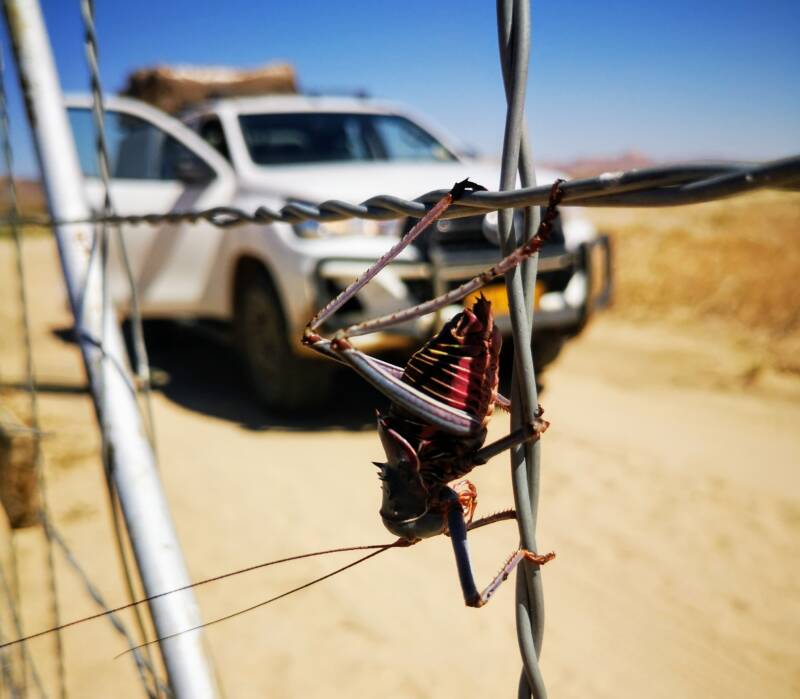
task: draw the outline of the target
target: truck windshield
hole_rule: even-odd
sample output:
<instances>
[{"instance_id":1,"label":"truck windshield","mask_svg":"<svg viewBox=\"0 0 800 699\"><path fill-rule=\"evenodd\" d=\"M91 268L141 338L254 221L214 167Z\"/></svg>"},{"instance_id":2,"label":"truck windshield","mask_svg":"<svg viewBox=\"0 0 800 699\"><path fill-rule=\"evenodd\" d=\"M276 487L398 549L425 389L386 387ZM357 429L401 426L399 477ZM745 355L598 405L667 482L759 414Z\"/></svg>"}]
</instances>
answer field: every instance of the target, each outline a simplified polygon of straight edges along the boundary
<instances>
[{"instance_id":1,"label":"truck windshield","mask_svg":"<svg viewBox=\"0 0 800 699\"><path fill-rule=\"evenodd\" d=\"M431 135L409 120L401 116L352 113L274 113L242 115L239 119L243 136L253 162L260 165L277 165L343 161L400 160L455 161L455 156Z\"/></svg>"}]
</instances>

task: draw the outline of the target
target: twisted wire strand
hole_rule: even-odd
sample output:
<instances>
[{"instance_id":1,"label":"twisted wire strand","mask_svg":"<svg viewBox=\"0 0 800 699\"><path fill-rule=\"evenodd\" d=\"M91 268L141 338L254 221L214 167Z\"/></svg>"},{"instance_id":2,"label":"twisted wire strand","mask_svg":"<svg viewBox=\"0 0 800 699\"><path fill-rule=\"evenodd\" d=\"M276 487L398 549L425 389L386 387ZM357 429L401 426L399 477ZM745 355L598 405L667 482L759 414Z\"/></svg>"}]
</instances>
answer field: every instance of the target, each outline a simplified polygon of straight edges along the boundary
<instances>
[{"instance_id":1,"label":"twisted wire strand","mask_svg":"<svg viewBox=\"0 0 800 699\"><path fill-rule=\"evenodd\" d=\"M571 180L563 185L563 205L593 207L651 207L676 206L707 202L764 188L800 192L800 154L787 157L761 162L716 162L686 163L606 173L594 177ZM222 206L201 210L140 214L95 214L89 218L73 219L55 219L45 216L27 217L18 221L19 225L40 226L106 223L110 224L149 225L205 222L220 228L229 228L247 224L298 223L307 221L328 222L350 219L388 220L406 217L420 218L448 191L449 187L428 192L411 201L391 195L377 195L357 204L329 199L317 205L290 203L277 210L262 206L250 212L234 207ZM503 191L478 192L466 194L443 215L443 219L463 218L501 209L541 206L547 203L550 184ZM11 219L1 219L0 223L9 224Z\"/></svg>"},{"instance_id":2,"label":"twisted wire strand","mask_svg":"<svg viewBox=\"0 0 800 699\"><path fill-rule=\"evenodd\" d=\"M525 131L525 99L530 48L530 9L528 0L497 0L497 24L501 68L507 104L501 176L501 190L513 189L519 172L521 184L530 188L535 185L535 175L530 147ZM532 296L538 258L533 258L525 268L517 267L505 275L515 352L512 379L512 398L511 430L535 419L538 403L531 342L533 304L529 302ZM544 604L539 567L525 560L517 570L515 614L518 644L523 665L519 685L519 695L543 699L547 693L538 661L543 636ZM511 475L521 548L537 551L535 535L539 482L539 443L520 445L510 451ZM525 231L513 231L513 210L505 209L499 213L499 233L503 254L508 254L522 242L522 238L531 234L530 228L536 217L526 216L529 220Z\"/></svg>"}]
</instances>

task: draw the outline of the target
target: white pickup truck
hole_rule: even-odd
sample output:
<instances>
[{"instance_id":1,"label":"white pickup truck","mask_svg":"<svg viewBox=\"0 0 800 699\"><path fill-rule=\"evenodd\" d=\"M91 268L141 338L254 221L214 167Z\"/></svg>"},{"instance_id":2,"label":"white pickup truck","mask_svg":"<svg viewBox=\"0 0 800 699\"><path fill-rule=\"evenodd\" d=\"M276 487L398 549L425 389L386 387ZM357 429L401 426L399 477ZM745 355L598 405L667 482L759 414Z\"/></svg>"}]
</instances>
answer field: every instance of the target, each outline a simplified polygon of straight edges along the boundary
<instances>
[{"instance_id":1,"label":"white pickup truck","mask_svg":"<svg viewBox=\"0 0 800 699\"><path fill-rule=\"evenodd\" d=\"M200 104L177 120L139 101L110 97L106 103L106 125L112 180L112 199L118 214L161 213L229 205L251 212L261 205L276 209L289 202L316 203L333 198L357 203L384 192L409 199L434 189L445 189L465 177L495 189L499 180L498 168L459 155L447 138L399 107L364 99L299 96L224 98ZM140 225L123 228L144 317L222 320L232 328L254 391L272 409L292 411L323 397L331 374L330 361L313 356L299 344L302 330L315 311L386 251L414 221L404 219L382 222L354 220L334 223L247 225L222 230L209 223ZM352 323L421 302L469 278L497 261L496 214L439 222L345 306L333 323ZM608 300L610 286L608 242L578 209L566 209L540 257L534 347L539 370L556 357L565 339L579 333L594 308ZM98 178L89 97L75 96L66 101L91 204L100 208L103 189ZM430 317L361 339L361 346L371 352L412 348L434 333L442 317ZM507 302L500 286L487 288L501 330L508 334ZM116 303L124 311L130 293L119 267L111 276ZM551 182L556 174L538 170L539 183Z\"/></svg>"}]
</instances>

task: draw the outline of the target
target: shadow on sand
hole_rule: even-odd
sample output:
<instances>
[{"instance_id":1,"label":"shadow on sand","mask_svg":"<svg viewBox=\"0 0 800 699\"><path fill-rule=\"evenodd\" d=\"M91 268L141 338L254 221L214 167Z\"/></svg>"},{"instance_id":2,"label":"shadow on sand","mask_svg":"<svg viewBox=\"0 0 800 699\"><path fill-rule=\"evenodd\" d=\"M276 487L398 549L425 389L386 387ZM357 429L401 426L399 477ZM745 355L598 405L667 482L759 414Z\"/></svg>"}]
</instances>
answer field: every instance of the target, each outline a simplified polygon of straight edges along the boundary
<instances>
[{"instance_id":1,"label":"shadow on sand","mask_svg":"<svg viewBox=\"0 0 800 699\"><path fill-rule=\"evenodd\" d=\"M263 408L251 394L237 352L221 333L210 333L198 328L168 321L147 321L144 326L146 343L153 374L154 390L184 408L216 418L233 422L251 430L277 430L300 431L340 430L358 431L375 429L375 409L386 410L388 401L354 374L343 368L336 372L333 397L323 397L304 414L293 416L274 414ZM73 343L74 339L71 327L52 331L62 341ZM130 348L130 328L126 322L123 329Z\"/></svg>"},{"instance_id":2,"label":"shadow on sand","mask_svg":"<svg viewBox=\"0 0 800 699\"><path fill-rule=\"evenodd\" d=\"M184 408L219 419L230 421L250 430L261 431L271 430L300 431L340 430L361 431L374 429L376 424L375 409L384 412L388 407L388 401L353 372L343 367L336 369L334 386L331 396L321 396L303 415L288 415L269 412L256 400L249 389L239 356L222 331L164 320L151 320L144 323L145 336L153 377L153 389ZM500 391L509 396L513 349L508 341L501 355ZM39 384L39 391L80 392L86 390L84 386L47 386ZM52 331L61 341L73 343L74 339L71 327ZM123 329L130 353L132 345L130 325L125 322ZM403 358L391 358L395 363L402 364Z\"/></svg>"}]
</instances>

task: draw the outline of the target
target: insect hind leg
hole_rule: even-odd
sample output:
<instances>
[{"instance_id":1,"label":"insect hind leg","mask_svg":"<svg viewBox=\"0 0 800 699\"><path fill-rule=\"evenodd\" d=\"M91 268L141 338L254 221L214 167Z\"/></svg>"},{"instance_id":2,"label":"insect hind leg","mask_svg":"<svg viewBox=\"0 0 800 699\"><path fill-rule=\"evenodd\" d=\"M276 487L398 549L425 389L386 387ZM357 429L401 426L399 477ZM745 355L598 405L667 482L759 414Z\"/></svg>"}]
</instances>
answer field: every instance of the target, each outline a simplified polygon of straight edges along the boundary
<instances>
[{"instance_id":1,"label":"insect hind leg","mask_svg":"<svg viewBox=\"0 0 800 699\"><path fill-rule=\"evenodd\" d=\"M456 183L450 191L446 194L386 253L367 269L363 275L357 279L326 305L314 316L305 329L303 341L308 345L307 338L316 337L316 332L319 327L359 291L436 220L456 201L460 199L467 192L486 191L485 187L465 179Z\"/></svg>"},{"instance_id":2,"label":"insect hind leg","mask_svg":"<svg viewBox=\"0 0 800 699\"><path fill-rule=\"evenodd\" d=\"M423 392L411 385L402 381L400 372L396 371L394 367L388 369L387 364L353 348L346 340L328 341L316 336L312 344L319 352L331 356L354 369L358 374L386 396L393 402L432 425L458 437L468 437L473 435L483 427L481 421L467 412L434 400Z\"/></svg>"},{"instance_id":3,"label":"insect hind leg","mask_svg":"<svg viewBox=\"0 0 800 699\"><path fill-rule=\"evenodd\" d=\"M523 560L527 560L537 565L543 565L555 557L554 551L541 555L521 548L514 552L500 571L481 592L477 589L471 565L467 543L467 531L500 521L516 518L515 510L508 510L476 520L469 525L465 522L459 494L450 489L449 504L447 514L449 535L451 539L464 600L467 606L479 608L485 605L500 586Z\"/></svg>"},{"instance_id":4,"label":"insect hind leg","mask_svg":"<svg viewBox=\"0 0 800 699\"><path fill-rule=\"evenodd\" d=\"M468 606L480 608L485 605L504 581L508 578L511 573L523 560L527 560L539 566L543 565L556 557L555 551L544 554L538 554L521 548L515 551L500 571L479 595L466 602Z\"/></svg>"}]
</instances>

